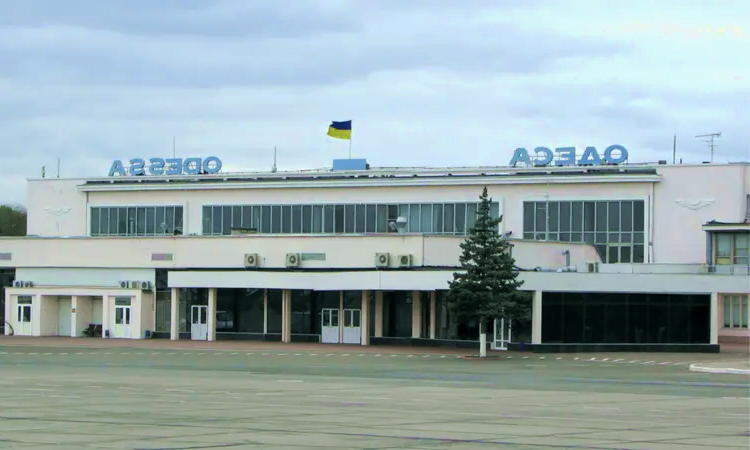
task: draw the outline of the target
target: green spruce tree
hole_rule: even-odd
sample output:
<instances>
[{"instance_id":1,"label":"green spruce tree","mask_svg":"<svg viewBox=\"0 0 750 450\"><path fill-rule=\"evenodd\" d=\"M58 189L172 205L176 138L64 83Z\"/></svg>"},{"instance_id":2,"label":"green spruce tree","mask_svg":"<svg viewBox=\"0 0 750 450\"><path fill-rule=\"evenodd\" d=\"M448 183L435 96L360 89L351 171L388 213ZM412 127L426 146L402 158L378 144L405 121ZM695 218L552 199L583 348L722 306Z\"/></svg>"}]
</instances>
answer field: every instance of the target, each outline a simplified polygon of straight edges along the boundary
<instances>
[{"instance_id":1,"label":"green spruce tree","mask_svg":"<svg viewBox=\"0 0 750 450\"><path fill-rule=\"evenodd\" d=\"M450 290L447 298L460 320L478 320L480 327L480 335L484 333L491 321L497 318L511 319L523 317L527 313L526 295L518 290L524 282L517 279L518 275L514 260L510 254L510 246L506 239L499 234L498 227L503 217L495 218L491 216L491 206L492 200L488 195L487 188L483 187L474 227L470 230L464 242L460 245L463 251L459 259L462 271L454 273L454 280L449 282Z\"/></svg>"}]
</instances>

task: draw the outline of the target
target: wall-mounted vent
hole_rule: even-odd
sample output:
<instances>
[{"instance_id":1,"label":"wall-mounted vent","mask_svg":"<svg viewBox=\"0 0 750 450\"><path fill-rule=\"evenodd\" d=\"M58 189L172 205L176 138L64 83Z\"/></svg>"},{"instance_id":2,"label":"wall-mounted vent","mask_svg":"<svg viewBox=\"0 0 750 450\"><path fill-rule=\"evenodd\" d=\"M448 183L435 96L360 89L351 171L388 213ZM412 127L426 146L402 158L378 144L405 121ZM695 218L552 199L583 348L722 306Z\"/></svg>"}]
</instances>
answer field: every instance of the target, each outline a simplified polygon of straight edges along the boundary
<instances>
[{"instance_id":1,"label":"wall-mounted vent","mask_svg":"<svg viewBox=\"0 0 750 450\"><path fill-rule=\"evenodd\" d=\"M151 260L154 261L172 261L173 259L173 254L171 253L152 253Z\"/></svg>"},{"instance_id":2,"label":"wall-mounted vent","mask_svg":"<svg viewBox=\"0 0 750 450\"><path fill-rule=\"evenodd\" d=\"M12 258L12 253L0 253L0 261L10 261Z\"/></svg>"}]
</instances>

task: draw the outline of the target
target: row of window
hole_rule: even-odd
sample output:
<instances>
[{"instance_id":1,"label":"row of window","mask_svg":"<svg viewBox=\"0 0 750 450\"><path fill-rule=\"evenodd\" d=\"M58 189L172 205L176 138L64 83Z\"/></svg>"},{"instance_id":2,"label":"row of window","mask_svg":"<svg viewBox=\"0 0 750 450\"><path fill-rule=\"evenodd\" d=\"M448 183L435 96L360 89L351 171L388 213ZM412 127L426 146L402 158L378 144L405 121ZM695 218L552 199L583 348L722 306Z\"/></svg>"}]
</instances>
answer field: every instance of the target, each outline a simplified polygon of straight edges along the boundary
<instances>
[{"instance_id":1,"label":"row of window","mask_svg":"<svg viewBox=\"0 0 750 450\"><path fill-rule=\"evenodd\" d=\"M715 263L718 265L746 265L750 264L750 232L741 232L737 233L715 233Z\"/></svg>"},{"instance_id":2,"label":"row of window","mask_svg":"<svg viewBox=\"0 0 750 450\"><path fill-rule=\"evenodd\" d=\"M524 202L523 213L523 239L547 241L577 242L594 245L603 261L610 263L644 263L645 239L645 206L643 200L629 200L625 201L544 201Z\"/></svg>"},{"instance_id":3,"label":"row of window","mask_svg":"<svg viewBox=\"0 0 750 450\"><path fill-rule=\"evenodd\" d=\"M150 206L148 207L92 207L90 221L90 236L146 236L182 234L183 220L183 206Z\"/></svg>"},{"instance_id":4,"label":"row of window","mask_svg":"<svg viewBox=\"0 0 750 450\"><path fill-rule=\"evenodd\" d=\"M373 233L383 233L398 232L394 222L400 216L407 220L405 232L456 235L464 235L475 225L478 203L460 203L386 204L288 205L220 205L203 207L203 235L229 235L232 229L244 229L256 233L284 234ZM499 204L494 202L491 206L492 217L499 218Z\"/></svg>"}]
</instances>

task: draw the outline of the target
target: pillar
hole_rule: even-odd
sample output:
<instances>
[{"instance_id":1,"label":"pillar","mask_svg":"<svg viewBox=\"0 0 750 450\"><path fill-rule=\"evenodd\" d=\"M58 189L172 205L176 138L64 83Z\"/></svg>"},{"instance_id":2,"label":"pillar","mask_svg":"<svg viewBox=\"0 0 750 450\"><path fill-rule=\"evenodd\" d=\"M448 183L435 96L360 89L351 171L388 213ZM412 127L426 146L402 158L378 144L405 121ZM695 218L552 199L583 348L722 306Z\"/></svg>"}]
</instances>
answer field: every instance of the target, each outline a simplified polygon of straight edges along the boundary
<instances>
[{"instance_id":1,"label":"pillar","mask_svg":"<svg viewBox=\"0 0 750 450\"><path fill-rule=\"evenodd\" d=\"M208 332L207 341L216 341L216 322L217 292L217 288L209 288L208 293L208 302L207 315L208 313L207 322Z\"/></svg>"},{"instance_id":2,"label":"pillar","mask_svg":"<svg viewBox=\"0 0 750 450\"><path fill-rule=\"evenodd\" d=\"M375 313L374 334L375 337L383 337L383 295L382 291L375 291L375 308L374 315Z\"/></svg>"},{"instance_id":3,"label":"pillar","mask_svg":"<svg viewBox=\"0 0 750 450\"><path fill-rule=\"evenodd\" d=\"M369 345L370 336L369 323L369 309L370 305L369 298L369 291L363 290L361 294L361 345Z\"/></svg>"},{"instance_id":4,"label":"pillar","mask_svg":"<svg viewBox=\"0 0 750 450\"><path fill-rule=\"evenodd\" d=\"M338 342L343 344L343 330L345 322L344 313L344 302L343 298L344 294L344 291L339 291L339 322L338 333L339 337Z\"/></svg>"},{"instance_id":5,"label":"pillar","mask_svg":"<svg viewBox=\"0 0 750 450\"><path fill-rule=\"evenodd\" d=\"M715 292L711 294L710 301L710 339L709 344L715 345L718 344L719 319L718 312L718 305L719 297L718 293Z\"/></svg>"},{"instance_id":6,"label":"pillar","mask_svg":"<svg viewBox=\"0 0 750 450\"><path fill-rule=\"evenodd\" d=\"M107 334L111 337L113 332L110 311L111 310L110 303L112 300L114 298L108 295L102 295L102 337L104 338L108 337Z\"/></svg>"},{"instance_id":7,"label":"pillar","mask_svg":"<svg viewBox=\"0 0 750 450\"><path fill-rule=\"evenodd\" d=\"M264 314L264 320L263 331L264 335L268 333L268 289L264 289L264 304L263 308Z\"/></svg>"},{"instance_id":8,"label":"pillar","mask_svg":"<svg viewBox=\"0 0 750 450\"><path fill-rule=\"evenodd\" d=\"M542 344L542 291L537 290L533 292L532 315L532 344Z\"/></svg>"},{"instance_id":9,"label":"pillar","mask_svg":"<svg viewBox=\"0 0 750 450\"><path fill-rule=\"evenodd\" d=\"M5 301L4 305L6 321L14 327L16 327L18 314L16 310L13 310L16 302L11 302L12 296L11 298L10 289L6 288L4 292L5 297ZM4 335L11 335L11 326L8 326L8 324L4 324Z\"/></svg>"},{"instance_id":10,"label":"pillar","mask_svg":"<svg viewBox=\"0 0 750 450\"><path fill-rule=\"evenodd\" d=\"M412 291L412 338L421 338L421 291Z\"/></svg>"},{"instance_id":11,"label":"pillar","mask_svg":"<svg viewBox=\"0 0 750 450\"><path fill-rule=\"evenodd\" d=\"M429 335L430 339L435 339L436 335L436 303L437 291L432 291L430 294L430 314Z\"/></svg>"},{"instance_id":12,"label":"pillar","mask_svg":"<svg viewBox=\"0 0 750 450\"><path fill-rule=\"evenodd\" d=\"M287 343L291 342L291 290L285 289L282 293L282 342Z\"/></svg>"},{"instance_id":13,"label":"pillar","mask_svg":"<svg viewBox=\"0 0 750 450\"><path fill-rule=\"evenodd\" d=\"M179 340L179 333L180 329L179 324L180 320L179 315L180 293L180 288L171 288L170 313L170 340Z\"/></svg>"}]
</instances>

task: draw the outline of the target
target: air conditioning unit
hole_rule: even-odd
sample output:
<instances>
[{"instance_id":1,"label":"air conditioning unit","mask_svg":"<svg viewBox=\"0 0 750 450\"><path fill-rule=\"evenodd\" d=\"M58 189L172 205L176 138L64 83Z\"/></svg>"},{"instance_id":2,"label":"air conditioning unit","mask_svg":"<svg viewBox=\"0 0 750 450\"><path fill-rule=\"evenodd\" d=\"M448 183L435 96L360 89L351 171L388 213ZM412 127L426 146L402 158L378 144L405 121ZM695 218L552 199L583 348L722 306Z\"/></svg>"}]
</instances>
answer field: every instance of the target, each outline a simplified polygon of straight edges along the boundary
<instances>
[{"instance_id":1,"label":"air conditioning unit","mask_svg":"<svg viewBox=\"0 0 750 450\"><path fill-rule=\"evenodd\" d=\"M149 281L143 281L141 282L140 283L140 289L143 291L151 291L153 287L152 288L152 283Z\"/></svg>"},{"instance_id":2,"label":"air conditioning unit","mask_svg":"<svg viewBox=\"0 0 750 450\"><path fill-rule=\"evenodd\" d=\"M378 267L389 267L390 256L389 253L376 253L375 256L375 266Z\"/></svg>"},{"instance_id":3,"label":"air conditioning unit","mask_svg":"<svg viewBox=\"0 0 750 450\"><path fill-rule=\"evenodd\" d=\"M403 255L398 255L398 266L401 267L411 267L413 264L413 255L411 254L401 254Z\"/></svg>"},{"instance_id":4,"label":"air conditioning unit","mask_svg":"<svg viewBox=\"0 0 750 450\"><path fill-rule=\"evenodd\" d=\"M591 273L598 273L599 271L599 262L597 261L588 261L590 262L586 262L586 272Z\"/></svg>"},{"instance_id":5,"label":"air conditioning unit","mask_svg":"<svg viewBox=\"0 0 750 450\"><path fill-rule=\"evenodd\" d=\"M244 266L247 267L255 267L259 265L258 260L258 255L255 253L244 254Z\"/></svg>"},{"instance_id":6,"label":"air conditioning unit","mask_svg":"<svg viewBox=\"0 0 750 450\"><path fill-rule=\"evenodd\" d=\"M286 266L289 267L298 267L300 263L300 257L299 253L287 253L286 256Z\"/></svg>"},{"instance_id":7,"label":"air conditioning unit","mask_svg":"<svg viewBox=\"0 0 750 450\"><path fill-rule=\"evenodd\" d=\"M20 280L15 280L13 283L13 287L19 288L23 287L24 282Z\"/></svg>"},{"instance_id":8,"label":"air conditioning unit","mask_svg":"<svg viewBox=\"0 0 750 450\"><path fill-rule=\"evenodd\" d=\"M119 284L120 288L124 289L128 289L130 285L130 282L126 281L120 281Z\"/></svg>"}]
</instances>

